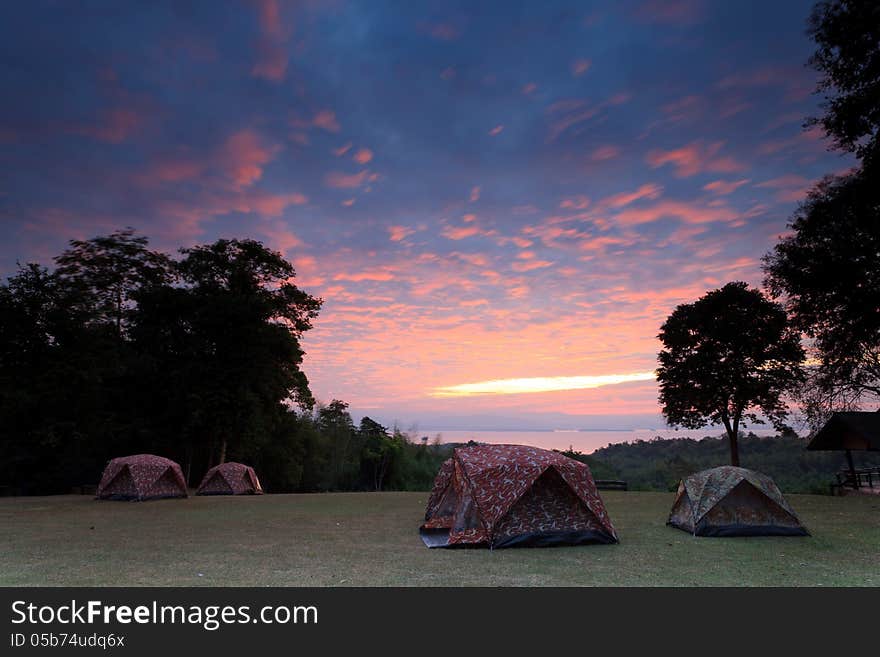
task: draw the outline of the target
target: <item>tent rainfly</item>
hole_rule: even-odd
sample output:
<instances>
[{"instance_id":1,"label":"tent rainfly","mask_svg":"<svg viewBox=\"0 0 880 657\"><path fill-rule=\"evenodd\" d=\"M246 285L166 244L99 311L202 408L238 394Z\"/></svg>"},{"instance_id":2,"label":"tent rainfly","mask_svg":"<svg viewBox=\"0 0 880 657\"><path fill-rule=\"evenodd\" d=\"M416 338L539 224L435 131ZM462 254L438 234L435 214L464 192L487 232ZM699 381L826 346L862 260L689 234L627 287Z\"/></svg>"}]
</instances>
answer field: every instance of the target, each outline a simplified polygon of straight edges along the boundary
<instances>
[{"instance_id":1,"label":"tent rainfly","mask_svg":"<svg viewBox=\"0 0 880 657\"><path fill-rule=\"evenodd\" d=\"M424 522L420 529L422 540L429 547L486 546L492 547L574 545L588 543L616 543L618 539L587 465L558 453L520 445L475 445L456 448L452 457L442 464L428 502Z\"/></svg>"},{"instance_id":2,"label":"tent rainfly","mask_svg":"<svg viewBox=\"0 0 880 657\"><path fill-rule=\"evenodd\" d=\"M699 536L725 537L730 536L768 536L775 535L804 536L809 535L772 479L763 474L746 469L732 466L723 466L692 474L680 482L667 524Z\"/></svg>"},{"instance_id":3,"label":"tent rainfly","mask_svg":"<svg viewBox=\"0 0 880 657\"><path fill-rule=\"evenodd\" d=\"M179 497L187 497L187 488L180 466L175 462L165 458L149 454L140 454L112 459L104 470L97 492L97 499L145 501L143 500Z\"/></svg>"},{"instance_id":4,"label":"tent rainfly","mask_svg":"<svg viewBox=\"0 0 880 657\"><path fill-rule=\"evenodd\" d=\"M208 470L201 482L196 492L197 495L225 495L264 494L256 473L252 467L236 462L225 462Z\"/></svg>"}]
</instances>

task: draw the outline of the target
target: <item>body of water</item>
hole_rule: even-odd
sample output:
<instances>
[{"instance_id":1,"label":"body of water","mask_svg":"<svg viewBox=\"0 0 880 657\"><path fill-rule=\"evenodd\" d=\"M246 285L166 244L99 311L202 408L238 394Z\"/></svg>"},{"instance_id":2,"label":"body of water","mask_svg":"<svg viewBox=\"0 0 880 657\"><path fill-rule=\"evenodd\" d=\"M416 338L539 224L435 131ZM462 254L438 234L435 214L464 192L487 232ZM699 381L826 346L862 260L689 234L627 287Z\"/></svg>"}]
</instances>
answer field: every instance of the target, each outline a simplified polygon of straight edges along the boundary
<instances>
[{"instance_id":1,"label":"body of water","mask_svg":"<svg viewBox=\"0 0 880 657\"><path fill-rule=\"evenodd\" d=\"M438 434L442 443L463 443L473 440L477 442L496 444L517 444L534 446L539 448L564 450L570 448L583 453L591 453L597 449L616 443L631 442L638 440L650 440L656 437L667 438L690 438L699 439L706 436L719 437L726 434L723 429L709 428L697 430L648 429L604 431L600 430L556 431L465 431L461 430L447 431L421 431L420 436L427 435L432 442ZM776 431L766 428L745 429L751 431L758 435L775 435Z\"/></svg>"}]
</instances>

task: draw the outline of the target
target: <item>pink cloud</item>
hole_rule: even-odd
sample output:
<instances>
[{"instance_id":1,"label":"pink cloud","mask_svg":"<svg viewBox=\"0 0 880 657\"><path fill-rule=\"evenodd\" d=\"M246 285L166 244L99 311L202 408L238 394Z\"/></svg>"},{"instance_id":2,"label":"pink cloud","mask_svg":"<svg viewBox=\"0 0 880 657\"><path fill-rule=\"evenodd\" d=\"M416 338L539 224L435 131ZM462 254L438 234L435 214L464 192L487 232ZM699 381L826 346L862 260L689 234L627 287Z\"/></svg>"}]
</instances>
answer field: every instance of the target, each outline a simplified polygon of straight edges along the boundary
<instances>
[{"instance_id":1,"label":"pink cloud","mask_svg":"<svg viewBox=\"0 0 880 657\"><path fill-rule=\"evenodd\" d=\"M254 0L257 5L261 35L256 45L257 53L257 60L251 71L253 76L262 78L276 82L282 81L285 77L288 65L288 57L286 49L287 36L282 21L278 0Z\"/></svg>"},{"instance_id":2,"label":"pink cloud","mask_svg":"<svg viewBox=\"0 0 880 657\"><path fill-rule=\"evenodd\" d=\"M511 264L511 269L518 272L527 272L552 266L554 263L550 261L538 260L535 259L522 262L515 262Z\"/></svg>"},{"instance_id":3,"label":"pink cloud","mask_svg":"<svg viewBox=\"0 0 880 657\"><path fill-rule=\"evenodd\" d=\"M563 209L571 209L582 210L587 208L590 204L590 200L587 196L579 195L574 197L563 199L558 206Z\"/></svg>"},{"instance_id":4,"label":"pink cloud","mask_svg":"<svg viewBox=\"0 0 880 657\"><path fill-rule=\"evenodd\" d=\"M453 240L459 240L482 234L482 232L480 228L476 226L461 226L457 227L451 226L446 226L441 233L445 238Z\"/></svg>"},{"instance_id":5,"label":"pink cloud","mask_svg":"<svg viewBox=\"0 0 880 657\"><path fill-rule=\"evenodd\" d=\"M394 280L394 274L388 268L378 268L380 269L365 270L353 273L341 273L334 276L332 280L341 281L350 281L354 282L371 281L375 281L384 282Z\"/></svg>"},{"instance_id":6,"label":"pink cloud","mask_svg":"<svg viewBox=\"0 0 880 657\"><path fill-rule=\"evenodd\" d=\"M118 107L102 112L100 122L93 124L82 124L69 127L66 132L90 137L99 141L116 144L123 142L140 128L144 122L144 117L133 108Z\"/></svg>"},{"instance_id":7,"label":"pink cloud","mask_svg":"<svg viewBox=\"0 0 880 657\"><path fill-rule=\"evenodd\" d=\"M267 237L271 247L285 254L289 251L303 245L302 241L282 222L265 223L261 228L261 232Z\"/></svg>"},{"instance_id":8,"label":"pink cloud","mask_svg":"<svg viewBox=\"0 0 880 657\"><path fill-rule=\"evenodd\" d=\"M524 95L529 95L533 93L537 88L537 84L531 82L524 85L521 90Z\"/></svg>"},{"instance_id":9,"label":"pink cloud","mask_svg":"<svg viewBox=\"0 0 880 657\"><path fill-rule=\"evenodd\" d=\"M636 10L638 16L645 21L671 24L688 25L697 22L703 17L704 9L702 0L646 0L639 5Z\"/></svg>"},{"instance_id":10,"label":"pink cloud","mask_svg":"<svg viewBox=\"0 0 880 657\"><path fill-rule=\"evenodd\" d=\"M315 114L312 120L313 125L329 132L339 132L340 128L334 112L329 110L321 110Z\"/></svg>"},{"instance_id":11,"label":"pink cloud","mask_svg":"<svg viewBox=\"0 0 880 657\"><path fill-rule=\"evenodd\" d=\"M571 70L573 76L578 77L583 75L590 69L591 65L591 60L587 59L580 59L580 58L573 61L570 66Z\"/></svg>"},{"instance_id":12,"label":"pink cloud","mask_svg":"<svg viewBox=\"0 0 880 657\"><path fill-rule=\"evenodd\" d=\"M444 23L423 23L420 27L434 39L444 41L450 41L458 39L461 35L461 31L455 26L450 23Z\"/></svg>"},{"instance_id":13,"label":"pink cloud","mask_svg":"<svg viewBox=\"0 0 880 657\"><path fill-rule=\"evenodd\" d=\"M812 186L813 182L802 176L789 174L774 178L755 185L760 188L767 188L777 190L773 197L778 201L784 203L789 203L798 202L804 200Z\"/></svg>"},{"instance_id":14,"label":"pink cloud","mask_svg":"<svg viewBox=\"0 0 880 657\"><path fill-rule=\"evenodd\" d=\"M405 226L393 225L388 227L389 235L390 233L390 241L399 242L415 232L415 229Z\"/></svg>"},{"instance_id":15,"label":"pink cloud","mask_svg":"<svg viewBox=\"0 0 880 657\"><path fill-rule=\"evenodd\" d=\"M620 193L606 198L601 201L601 205L616 208L628 205L638 200L643 199L655 200L660 197L663 191L663 187L654 183L649 183L641 186L633 192L624 193Z\"/></svg>"},{"instance_id":16,"label":"pink cloud","mask_svg":"<svg viewBox=\"0 0 880 657\"><path fill-rule=\"evenodd\" d=\"M664 218L673 218L689 224L696 224L734 221L740 218L740 214L731 208L724 206L713 206L689 203L678 201L663 201L648 207L642 208L628 208L615 215L614 219L617 224L627 226L637 225L657 221Z\"/></svg>"},{"instance_id":17,"label":"pink cloud","mask_svg":"<svg viewBox=\"0 0 880 657\"><path fill-rule=\"evenodd\" d=\"M367 183L378 181L378 174L369 171L365 169L356 174L348 174L340 172L330 172L325 176L324 181L327 187L338 189L350 189L360 187Z\"/></svg>"},{"instance_id":18,"label":"pink cloud","mask_svg":"<svg viewBox=\"0 0 880 657\"><path fill-rule=\"evenodd\" d=\"M481 186L474 186L471 190L469 198L470 202L475 202L479 200L481 195Z\"/></svg>"},{"instance_id":19,"label":"pink cloud","mask_svg":"<svg viewBox=\"0 0 880 657\"><path fill-rule=\"evenodd\" d=\"M590 158L594 161L604 161L616 158L620 155L620 150L618 147L611 145L607 145L596 148L592 153Z\"/></svg>"},{"instance_id":20,"label":"pink cloud","mask_svg":"<svg viewBox=\"0 0 880 657\"><path fill-rule=\"evenodd\" d=\"M715 180L703 186L703 190L711 192L720 195L729 195L744 185L749 183L750 179L743 179L741 180L733 181Z\"/></svg>"},{"instance_id":21,"label":"pink cloud","mask_svg":"<svg viewBox=\"0 0 880 657\"><path fill-rule=\"evenodd\" d=\"M497 125L487 133L491 136L496 136L502 132L505 126L501 125Z\"/></svg>"},{"instance_id":22,"label":"pink cloud","mask_svg":"<svg viewBox=\"0 0 880 657\"><path fill-rule=\"evenodd\" d=\"M335 149L333 149L333 154L338 157L345 155L352 147L352 143L348 142L342 146Z\"/></svg>"},{"instance_id":23,"label":"pink cloud","mask_svg":"<svg viewBox=\"0 0 880 657\"><path fill-rule=\"evenodd\" d=\"M261 178L263 169L274 157L280 147L273 145L268 145L253 130L243 130L229 137L226 142L221 154L221 166L237 187L241 188L249 186Z\"/></svg>"},{"instance_id":24,"label":"pink cloud","mask_svg":"<svg viewBox=\"0 0 880 657\"><path fill-rule=\"evenodd\" d=\"M370 162L373 158L373 153L370 149L366 148L361 148L351 157L355 162L359 164L364 165Z\"/></svg>"},{"instance_id":25,"label":"pink cloud","mask_svg":"<svg viewBox=\"0 0 880 657\"><path fill-rule=\"evenodd\" d=\"M668 151L658 150L649 152L645 159L651 167L656 168L669 164L675 167L677 177L689 177L703 172L726 173L733 173L745 170L745 166L731 157L718 155L724 142L716 142L708 144L696 141L682 147Z\"/></svg>"}]
</instances>

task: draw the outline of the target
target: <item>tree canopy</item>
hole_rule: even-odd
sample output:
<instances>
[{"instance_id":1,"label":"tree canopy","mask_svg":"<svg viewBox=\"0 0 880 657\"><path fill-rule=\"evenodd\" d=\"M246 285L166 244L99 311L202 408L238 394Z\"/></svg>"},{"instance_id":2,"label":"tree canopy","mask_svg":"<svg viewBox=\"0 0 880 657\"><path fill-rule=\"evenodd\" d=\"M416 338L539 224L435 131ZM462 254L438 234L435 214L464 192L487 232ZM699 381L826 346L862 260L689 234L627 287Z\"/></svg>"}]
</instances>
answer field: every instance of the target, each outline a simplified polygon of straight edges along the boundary
<instances>
[{"instance_id":1,"label":"tree canopy","mask_svg":"<svg viewBox=\"0 0 880 657\"><path fill-rule=\"evenodd\" d=\"M678 305L663 325L659 335L663 348L658 356L660 366L657 370L662 411L669 424L694 429L703 427L710 423L723 425L729 437L731 465L739 465L737 435L745 420L755 423L763 423L762 415L780 429L788 411L782 397L802 378L801 364L805 356L797 332L790 326L783 308L743 282L733 282L710 292L693 303Z\"/></svg>"},{"instance_id":2,"label":"tree canopy","mask_svg":"<svg viewBox=\"0 0 880 657\"><path fill-rule=\"evenodd\" d=\"M764 259L765 284L773 296L784 301L794 326L808 337L815 366L798 394L812 428L820 426L832 411L859 407L869 400L880 400L880 160L877 156L880 125L880 4L869 0L836 0L815 5L810 19L809 32L818 47L809 63L822 74L818 90L825 96L823 117L811 119L807 125L820 124L840 149L854 153L861 162L847 174L826 177L813 188L788 225L791 230Z\"/></svg>"},{"instance_id":3,"label":"tree canopy","mask_svg":"<svg viewBox=\"0 0 880 657\"><path fill-rule=\"evenodd\" d=\"M880 185L863 171L841 178L828 178L812 190L790 225L792 232L781 240L764 260L767 286L774 296L784 298L793 325L812 340L812 348L818 365L804 394L809 416L818 424L831 411L851 408L869 398L880 399Z\"/></svg>"},{"instance_id":4,"label":"tree canopy","mask_svg":"<svg viewBox=\"0 0 880 657\"><path fill-rule=\"evenodd\" d=\"M873 0L836 0L815 4L810 18L808 32L818 47L809 62L821 75L818 90L826 96L822 106L825 112L822 117L810 119L809 124L820 124L839 148L856 153L863 160L874 159L880 125L880 4Z\"/></svg>"}]
</instances>

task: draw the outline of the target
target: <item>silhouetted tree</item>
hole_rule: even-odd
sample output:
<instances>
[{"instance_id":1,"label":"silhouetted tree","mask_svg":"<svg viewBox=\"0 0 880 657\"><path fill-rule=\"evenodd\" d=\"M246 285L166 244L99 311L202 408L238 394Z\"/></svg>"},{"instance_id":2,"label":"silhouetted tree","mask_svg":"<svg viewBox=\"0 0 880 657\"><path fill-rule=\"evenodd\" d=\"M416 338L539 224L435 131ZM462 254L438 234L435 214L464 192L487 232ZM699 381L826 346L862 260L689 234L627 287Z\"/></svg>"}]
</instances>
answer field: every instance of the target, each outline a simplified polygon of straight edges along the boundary
<instances>
[{"instance_id":1,"label":"silhouetted tree","mask_svg":"<svg viewBox=\"0 0 880 657\"><path fill-rule=\"evenodd\" d=\"M129 315L134 305L134 296L145 288L167 285L173 278L172 262L167 255L147 249L148 238L136 235L134 229L128 228L108 235L86 240L72 240L68 249L54 260L58 266L55 273L65 284L82 291L84 301L90 304L91 321L106 323L114 328L118 338L122 338Z\"/></svg>"},{"instance_id":2,"label":"silhouetted tree","mask_svg":"<svg viewBox=\"0 0 880 657\"><path fill-rule=\"evenodd\" d=\"M818 363L801 395L808 418L814 426L821 424L830 411L850 409L869 399L880 400L880 183L860 172L844 178L829 178L813 189L790 225L792 233L782 239L764 260L767 287L775 297L784 298L792 323L812 340L812 351Z\"/></svg>"},{"instance_id":3,"label":"silhouetted tree","mask_svg":"<svg viewBox=\"0 0 880 657\"><path fill-rule=\"evenodd\" d=\"M388 432L387 428L368 417L364 417L361 422L358 431L362 446L361 462L373 490L382 490L397 457L403 447L397 432L393 436Z\"/></svg>"},{"instance_id":4,"label":"silhouetted tree","mask_svg":"<svg viewBox=\"0 0 880 657\"><path fill-rule=\"evenodd\" d=\"M657 371L662 411L670 425L696 429L711 423L724 425L729 439L731 465L739 465L737 435L744 420L761 423L757 410L779 428L788 414L781 396L796 386L802 377L800 365L805 356L798 335L789 325L783 308L741 282L734 282L708 293L695 302L678 306L662 326L659 337L664 347L658 356L660 366Z\"/></svg>"},{"instance_id":5,"label":"silhouetted tree","mask_svg":"<svg viewBox=\"0 0 880 657\"><path fill-rule=\"evenodd\" d=\"M824 116L808 120L809 125L820 124L839 148L856 153L863 160L872 160L877 150L878 130L880 126L880 4L874 0L835 0L816 4L811 14L808 32L818 47L809 63L822 74L818 90L826 95L823 104Z\"/></svg>"},{"instance_id":6,"label":"silhouetted tree","mask_svg":"<svg viewBox=\"0 0 880 657\"><path fill-rule=\"evenodd\" d=\"M789 225L792 231L764 258L765 284L774 297L784 299L793 324L812 340L811 351L818 366L810 368L809 376L798 395L812 429L822 425L830 412L858 407L869 399L880 400L880 190L880 162L877 157L880 122L880 4L872 1L838 0L816 4L811 15L809 32L818 47L810 62L822 75L818 89L825 94L824 116L808 120L808 125L821 125L840 149L856 153L862 164L846 175L826 177L811 191Z\"/></svg>"},{"instance_id":7,"label":"silhouetted tree","mask_svg":"<svg viewBox=\"0 0 880 657\"><path fill-rule=\"evenodd\" d=\"M253 240L220 240L213 243L182 250L183 258L176 267L190 298L180 306L185 315L182 319L191 333L188 348L197 372L198 403L206 431L215 443L215 462L224 462L230 449L238 455L259 444L289 402L310 410L314 404L306 376L300 368L304 354L298 341L319 311L322 301L307 294L294 284L295 270L280 254Z\"/></svg>"}]
</instances>

